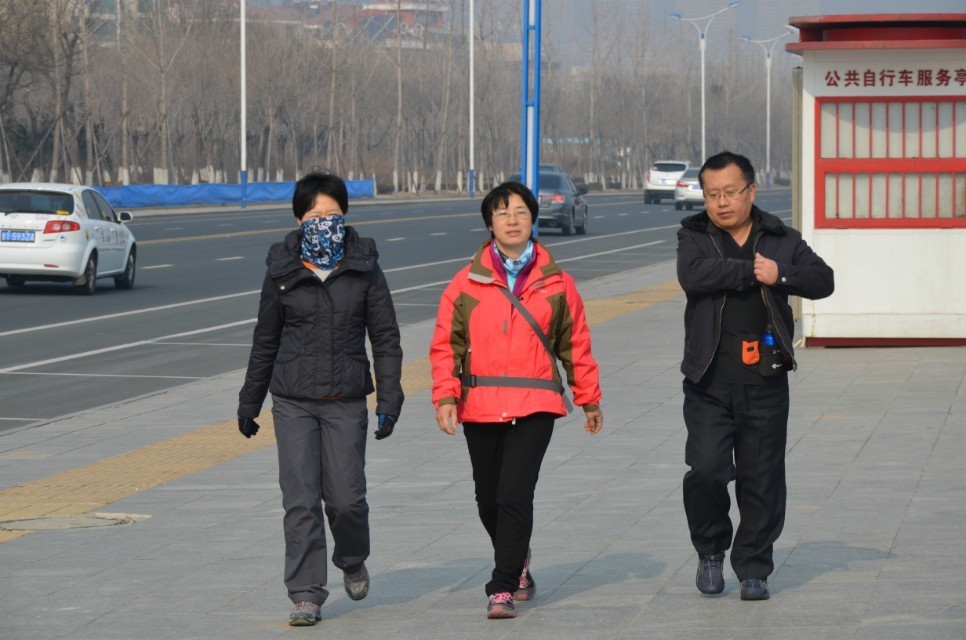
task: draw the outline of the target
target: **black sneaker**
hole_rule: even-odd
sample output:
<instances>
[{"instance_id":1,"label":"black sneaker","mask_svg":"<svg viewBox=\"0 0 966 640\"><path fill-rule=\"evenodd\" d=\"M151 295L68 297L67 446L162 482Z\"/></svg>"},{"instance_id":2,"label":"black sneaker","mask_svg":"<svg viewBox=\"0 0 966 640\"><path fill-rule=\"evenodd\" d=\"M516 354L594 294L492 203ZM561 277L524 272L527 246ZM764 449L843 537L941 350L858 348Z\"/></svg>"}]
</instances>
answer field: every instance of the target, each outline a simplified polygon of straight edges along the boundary
<instances>
[{"instance_id":1,"label":"black sneaker","mask_svg":"<svg viewBox=\"0 0 966 640\"><path fill-rule=\"evenodd\" d=\"M355 573L344 572L344 587L346 592L352 600L361 600L367 596L370 584L370 578L366 567L363 563Z\"/></svg>"},{"instance_id":2,"label":"black sneaker","mask_svg":"<svg viewBox=\"0 0 966 640\"><path fill-rule=\"evenodd\" d=\"M723 563L726 555L723 552L709 555L699 554L699 563L696 575L696 585L699 591L704 594L719 594L724 590Z\"/></svg>"},{"instance_id":3,"label":"black sneaker","mask_svg":"<svg viewBox=\"0 0 966 640\"><path fill-rule=\"evenodd\" d=\"M741 600L747 600L751 601L758 600L766 600L770 598L769 591L767 585L767 581L763 579L747 579L741 581L740 592L740 596Z\"/></svg>"}]
</instances>

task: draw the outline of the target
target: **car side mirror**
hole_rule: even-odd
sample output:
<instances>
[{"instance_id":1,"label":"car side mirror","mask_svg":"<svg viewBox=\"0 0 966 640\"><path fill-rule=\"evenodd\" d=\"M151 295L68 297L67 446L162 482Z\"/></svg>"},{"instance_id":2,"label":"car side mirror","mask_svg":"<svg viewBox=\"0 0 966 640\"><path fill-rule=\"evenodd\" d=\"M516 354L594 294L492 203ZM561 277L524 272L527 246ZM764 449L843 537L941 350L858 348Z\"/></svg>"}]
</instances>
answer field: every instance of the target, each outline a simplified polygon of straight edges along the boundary
<instances>
[{"instance_id":1,"label":"car side mirror","mask_svg":"<svg viewBox=\"0 0 966 640\"><path fill-rule=\"evenodd\" d=\"M130 212L126 211L120 211L119 214L119 218L122 223L132 221L134 217Z\"/></svg>"},{"instance_id":2,"label":"car side mirror","mask_svg":"<svg viewBox=\"0 0 966 640\"><path fill-rule=\"evenodd\" d=\"M578 195L584 195L588 193L588 188L584 187L578 187L577 192Z\"/></svg>"}]
</instances>

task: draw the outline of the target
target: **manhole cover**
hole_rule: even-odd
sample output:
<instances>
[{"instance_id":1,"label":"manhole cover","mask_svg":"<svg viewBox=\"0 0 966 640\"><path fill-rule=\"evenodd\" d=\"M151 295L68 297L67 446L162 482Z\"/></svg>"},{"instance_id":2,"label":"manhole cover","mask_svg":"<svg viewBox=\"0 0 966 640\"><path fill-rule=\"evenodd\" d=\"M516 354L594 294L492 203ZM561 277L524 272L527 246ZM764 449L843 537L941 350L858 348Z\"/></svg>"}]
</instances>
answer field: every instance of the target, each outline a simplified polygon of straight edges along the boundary
<instances>
[{"instance_id":1,"label":"manhole cover","mask_svg":"<svg viewBox=\"0 0 966 640\"><path fill-rule=\"evenodd\" d=\"M149 518L151 516L132 514L102 513L91 513L80 515L56 516L0 521L0 530L23 531L51 530L85 528L102 527L131 524L137 521Z\"/></svg>"}]
</instances>

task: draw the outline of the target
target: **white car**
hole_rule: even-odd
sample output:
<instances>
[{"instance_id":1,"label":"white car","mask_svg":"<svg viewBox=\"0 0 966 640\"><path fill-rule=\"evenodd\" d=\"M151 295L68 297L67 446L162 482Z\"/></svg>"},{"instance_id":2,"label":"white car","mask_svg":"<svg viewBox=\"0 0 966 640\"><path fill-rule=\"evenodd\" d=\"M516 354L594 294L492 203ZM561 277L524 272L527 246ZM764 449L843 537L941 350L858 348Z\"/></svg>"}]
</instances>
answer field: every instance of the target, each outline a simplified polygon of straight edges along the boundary
<instances>
[{"instance_id":1,"label":"white car","mask_svg":"<svg viewBox=\"0 0 966 640\"><path fill-rule=\"evenodd\" d=\"M42 183L15 183L0 185L0 275L9 287L22 287L28 281L71 282L80 293L91 295L95 294L97 278L113 277L116 288L129 289L134 285L137 250L135 238L125 224L134 218L128 211L116 212L103 196L93 188L66 184Z\"/></svg>"},{"instance_id":2,"label":"white car","mask_svg":"<svg viewBox=\"0 0 966 640\"><path fill-rule=\"evenodd\" d=\"M653 163L647 173L645 182L644 199L644 204L659 203L662 198L673 199L676 185L681 176L689 167L689 162L685 161L665 160Z\"/></svg>"},{"instance_id":3,"label":"white car","mask_svg":"<svg viewBox=\"0 0 966 640\"><path fill-rule=\"evenodd\" d=\"M699 168L688 168L678 181L674 193L675 209L680 210L684 209L691 210L695 204L702 208L704 207L704 194L699 182Z\"/></svg>"}]
</instances>

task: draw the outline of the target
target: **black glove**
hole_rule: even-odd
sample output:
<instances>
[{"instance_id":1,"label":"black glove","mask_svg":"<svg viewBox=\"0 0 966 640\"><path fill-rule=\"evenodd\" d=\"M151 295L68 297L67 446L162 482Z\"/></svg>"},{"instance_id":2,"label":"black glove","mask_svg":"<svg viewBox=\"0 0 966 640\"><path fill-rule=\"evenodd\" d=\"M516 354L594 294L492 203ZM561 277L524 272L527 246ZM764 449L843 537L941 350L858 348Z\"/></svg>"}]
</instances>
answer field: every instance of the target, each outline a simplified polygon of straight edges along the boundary
<instances>
[{"instance_id":1,"label":"black glove","mask_svg":"<svg viewBox=\"0 0 966 640\"><path fill-rule=\"evenodd\" d=\"M391 435L393 432L397 417L389 414L377 414L378 420L377 430L375 432L375 440L381 440Z\"/></svg>"},{"instance_id":2,"label":"black glove","mask_svg":"<svg viewBox=\"0 0 966 640\"><path fill-rule=\"evenodd\" d=\"M257 422L253 418L241 416L237 417L238 428L241 434L250 439L252 436L256 435L260 427Z\"/></svg>"}]
</instances>

